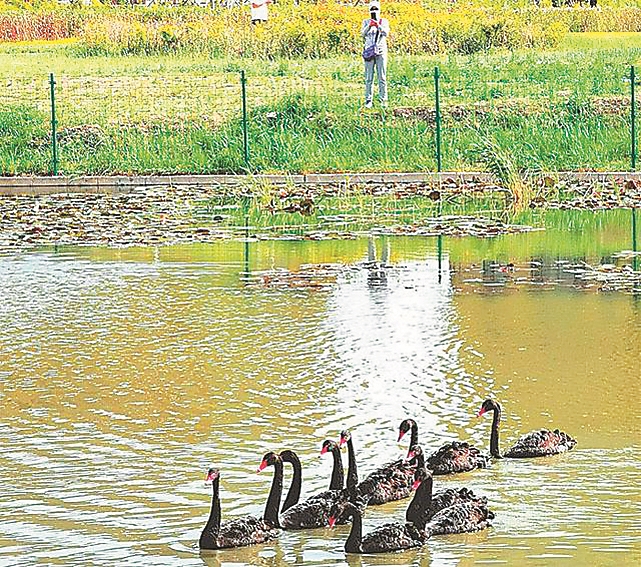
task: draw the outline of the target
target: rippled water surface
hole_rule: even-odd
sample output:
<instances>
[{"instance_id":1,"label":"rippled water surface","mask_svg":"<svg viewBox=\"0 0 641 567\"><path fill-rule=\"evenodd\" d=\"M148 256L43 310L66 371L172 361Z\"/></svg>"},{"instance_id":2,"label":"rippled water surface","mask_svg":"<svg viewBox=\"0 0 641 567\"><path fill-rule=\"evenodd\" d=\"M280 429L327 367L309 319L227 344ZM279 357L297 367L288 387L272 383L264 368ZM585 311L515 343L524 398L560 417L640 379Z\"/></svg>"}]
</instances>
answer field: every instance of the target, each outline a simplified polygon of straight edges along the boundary
<instances>
[{"instance_id":1,"label":"rippled water surface","mask_svg":"<svg viewBox=\"0 0 641 567\"><path fill-rule=\"evenodd\" d=\"M512 565L638 565L641 559L641 478L639 457L641 421L641 297L577 283L563 262L620 263L617 254L631 248L626 211L596 214L553 213L546 231L491 239L378 238L319 242L238 242L154 249L64 249L0 257L0 565L462 565L502 563ZM419 421L421 441L429 450L450 439L467 439L487 449L491 420L474 417L482 401L490 394L504 403L503 439L506 444L535 427L561 427L579 439L576 451L553 458L495 462L489 469L434 481L437 487L466 485L487 496L496 515L493 528L482 533L434 538L421 550L382 556L345 556L343 546L349 527L283 534L276 544L199 554L196 541L209 513L210 489L202 482L208 465L220 467L223 515L261 514L272 478L254 473L265 451L295 448L303 462L303 497L327 486L332 463L318 455L322 441L352 428L362 474L403 453L406 445L396 443L398 422L409 416ZM365 531L385 521L403 519L406 501L367 510Z\"/></svg>"}]
</instances>

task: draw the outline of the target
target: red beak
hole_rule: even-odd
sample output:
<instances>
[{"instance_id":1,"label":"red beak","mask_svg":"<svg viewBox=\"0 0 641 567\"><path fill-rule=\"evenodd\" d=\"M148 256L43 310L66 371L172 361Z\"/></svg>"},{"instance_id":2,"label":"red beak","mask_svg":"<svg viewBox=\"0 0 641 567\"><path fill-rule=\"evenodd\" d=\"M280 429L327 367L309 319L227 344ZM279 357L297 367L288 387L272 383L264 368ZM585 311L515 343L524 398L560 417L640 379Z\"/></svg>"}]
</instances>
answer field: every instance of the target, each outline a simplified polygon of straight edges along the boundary
<instances>
[{"instance_id":1,"label":"red beak","mask_svg":"<svg viewBox=\"0 0 641 567\"><path fill-rule=\"evenodd\" d=\"M340 438L339 447L341 447L347 442L346 439L347 438L342 437Z\"/></svg>"},{"instance_id":2,"label":"red beak","mask_svg":"<svg viewBox=\"0 0 641 567\"><path fill-rule=\"evenodd\" d=\"M407 455L406 460L410 460L414 458L416 455L415 451L409 450Z\"/></svg>"},{"instance_id":3,"label":"red beak","mask_svg":"<svg viewBox=\"0 0 641 567\"><path fill-rule=\"evenodd\" d=\"M477 414L477 417L481 417L485 412L486 414L486 410L482 407Z\"/></svg>"},{"instance_id":4,"label":"red beak","mask_svg":"<svg viewBox=\"0 0 641 567\"><path fill-rule=\"evenodd\" d=\"M415 480L412 486L412 490L416 490L421 484L423 482L419 479L417 480Z\"/></svg>"},{"instance_id":5,"label":"red beak","mask_svg":"<svg viewBox=\"0 0 641 567\"><path fill-rule=\"evenodd\" d=\"M326 453L327 453L327 447L325 446L323 446L320 453L322 455Z\"/></svg>"},{"instance_id":6,"label":"red beak","mask_svg":"<svg viewBox=\"0 0 641 567\"><path fill-rule=\"evenodd\" d=\"M330 516L328 520L329 526L331 528L333 528L336 522L336 518L334 516Z\"/></svg>"},{"instance_id":7,"label":"red beak","mask_svg":"<svg viewBox=\"0 0 641 567\"><path fill-rule=\"evenodd\" d=\"M205 482L207 482L214 479L213 474L207 474L205 480Z\"/></svg>"},{"instance_id":8,"label":"red beak","mask_svg":"<svg viewBox=\"0 0 641 567\"><path fill-rule=\"evenodd\" d=\"M405 433L405 432L401 430L400 432L399 430L399 434L397 442L400 442L403 437Z\"/></svg>"},{"instance_id":9,"label":"red beak","mask_svg":"<svg viewBox=\"0 0 641 567\"><path fill-rule=\"evenodd\" d=\"M266 460L263 460L260 464L256 472L259 473L267 467L267 463Z\"/></svg>"}]
</instances>

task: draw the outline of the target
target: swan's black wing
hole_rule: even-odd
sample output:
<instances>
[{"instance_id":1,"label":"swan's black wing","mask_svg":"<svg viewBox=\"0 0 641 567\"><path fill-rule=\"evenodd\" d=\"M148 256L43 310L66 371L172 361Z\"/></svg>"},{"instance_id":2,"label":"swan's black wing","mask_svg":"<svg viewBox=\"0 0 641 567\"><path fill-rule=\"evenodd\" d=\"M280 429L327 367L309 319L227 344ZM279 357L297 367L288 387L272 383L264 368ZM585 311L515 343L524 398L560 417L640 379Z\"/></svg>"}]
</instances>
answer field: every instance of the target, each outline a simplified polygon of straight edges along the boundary
<instances>
[{"instance_id":1,"label":"swan's black wing","mask_svg":"<svg viewBox=\"0 0 641 567\"><path fill-rule=\"evenodd\" d=\"M367 534L362 538L361 547L363 553L381 553L397 551L419 547L425 543L426 539L425 533L420 531L412 524L389 523L383 525L371 532Z\"/></svg>"},{"instance_id":2,"label":"swan's black wing","mask_svg":"<svg viewBox=\"0 0 641 567\"><path fill-rule=\"evenodd\" d=\"M466 443L455 441L444 445L426 459L426 466L436 475L459 473L473 470L477 468L486 468L490 462L489 456L483 454L476 448Z\"/></svg>"},{"instance_id":3,"label":"swan's black wing","mask_svg":"<svg viewBox=\"0 0 641 567\"><path fill-rule=\"evenodd\" d=\"M571 450L576 444L576 440L558 429L554 430L543 429L534 431L522 436L512 448L503 455L508 458L525 458L547 456L562 453Z\"/></svg>"},{"instance_id":4,"label":"swan's black wing","mask_svg":"<svg viewBox=\"0 0 641 567\"><path fill-rule=\"evenodd\" d=\"M490 520L494 518L494 514L488 509L487 504L472 502L464 502L444 509L434 515L430 521L426 524L426 532L431 535L453 534L478 531L486 528L491 525Z\"/></svg>"},{"instance_id":5,"label":"swan's black wing","mask_svg":"<svg viewBox=\"0 0 641 567\"><path fill-rule=\"evenodd\" d=\"M248 516L223 522L220 527L217 539L218 548L227 548L247 546L262 543L277 538L279 534L279 530L267 525L262 518L259 519L252 516Z\"/></svg>"},{"instance_id":6,"label":"swan's black wing","mask_svg":"<svg viewBox=\"0 0 641 567\"><path fill-rule=\"evenodd\" d=\"M414 481L416 466L403 460L400 460L389 463L374 471L363 480L357 487L357 493L359 497L370 505L377 505L406 498L411 494L411 489Z\"/></svg>"},{"instance_id":7,"label":"swan's black wing","mask_svg":"<svg viewBox=\"0 0 641 567\"><path fill-rule=\"evenodd\" d=\"M428 510L429 518L432 517L440 511L451 506L468 502L473 502L479 505L487 505L487 497L477 497L472 490L463 487L463 488L456 489L452 488L439 491L433 494L431 504Z\"/></svg>"},{"instance_id":8,"label":"swan's black wing","mask_svg":"<svg viewBox=\"0 0 641 567\"><path fill-rule=\"evenodd\" d=\"M308 529L329 526L329 521L330 511L333 505L342 502L346 503L349 499L349 495L347 489L341 490L329 490L311 497L304 501L293 506L281 515L280 522L282 528L290 530L303 529ZM347 518L340 514L337 519L337 524L343 524L347 523Z\"/></svg>"}]
</instances>

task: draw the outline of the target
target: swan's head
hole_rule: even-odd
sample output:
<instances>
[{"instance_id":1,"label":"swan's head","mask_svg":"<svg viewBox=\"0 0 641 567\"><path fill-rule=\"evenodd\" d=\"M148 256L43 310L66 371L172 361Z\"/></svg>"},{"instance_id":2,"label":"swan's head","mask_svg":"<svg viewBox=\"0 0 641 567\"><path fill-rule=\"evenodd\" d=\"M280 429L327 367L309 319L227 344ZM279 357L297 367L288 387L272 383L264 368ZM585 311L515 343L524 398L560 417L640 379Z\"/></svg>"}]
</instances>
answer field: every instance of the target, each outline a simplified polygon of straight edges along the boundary
<instances>
[{"instance_id":1,"label":"swan's head","mask_svg":"<svg viewBox=\"0 0 641 567\"><path fill-rule=\"evenodd\" d=\"M342 517L350 517L356 507L351 503L345 500L340 500L334 503L330 509L329 514L328 523L330 528L333 528L337 520ZM347 511L347 516L344 515Z\"/></svg>"},{"instance_id":2,"label":"swan's head","mask_svg":"<svg viewBox=\"0 0 641 567\"><path fill-rule=\"evenodd\" d=\"M343 430L340 435L340 439L339 446L341 447L348 442L351 438L351 432L348 430Z\"/></svg>"},{"instance_id":3,"label":"swan's head","mask_svg":"<svg viewBox=\"0 0 641 567\"><path fill-rule=\"evenodd\" d=\"M220 470L212 467L208 471L204 482L208 482L213 481L219 478Z\"/></svg>"},{"instance_id":4,"label":"swan's head","mask_svg":"<svg viewBox=\"0 0 641 567\"><path fill-rule=\"evenodd\" d=\"M410 447L406 458L407 461L412 461L419 460L423 455L423 451L421 446L417 444Z\"/></svg>"},{"instance_id":5,"label":"swan's head","mask_svg":"<svg viewBox=\"0 0 641 567\"><path fill-rule=\"evenodd\" d=\"M424 466L419 466L416 470L414 482L412 486L412 490L417 490L421 485L424 482L429 478L430 478L431 474Z\"/></svg>"},{"instance_id":6,"label":"swan's head","mask_svg":"<svg viewBox=\"0 0 641 567\"><path fill-rule=\"evenodd\" d=\"M343 511L343 507L337 503L330 508L328 522L330 528L333 528L335 524L337 519Z\"/></svg>"},{"instance_id":7,"label":"swan's head","mask_svg":"<svg viewBox=\"0 0 641 567\"><path fill-rule=\"evenodd\" d=\"M267 467L270 466L274 466L277 462L281 460L280 456L275 453L270 451L264 455L260 464L256 472L259 473Z\"/></svg>"},{"instance_id":8,"label":"swan's head","mask_svg":"<svg viewBox=\"0 0 641 567\"><path fill-rule=\"evenodd\" d=\"M397 442L400 442L403 437L407 432L411 430L413 426L417 426L414 420L410 419L406 419L401 422L401 423L399 427L399 434Z\"/></svg>"},{"instance_id":9,"label":"swan's head","mask_svg":"<svg viewBox=\"0 0 641 567\"><path fill-rule=\"evenodd\" d=\"M416 465L417 469L424 467L425 463L424 453L421 446L416 443L409 448L407 456L404 462L414 465Z\"/></svg>"},{"instance_id":10,"label":"swan's head","mask_svg":"<svg viewBox=\"0 0 641 567\"><path fill-rule=\"evenodd\" d=\"M282 460L289 463L300 462L300 461L297 455L294 451L287 449L282 451L281 451L279 455Z\"/></svg>"},{"instance_id":11,"label":"swan's head","mask_svg":"<svg viewBox=\"0 0 641 567\"><path fill-rule=\"evenodd\" d=\"M487 412L498 410L500 411L500 406L497 402L493 400L488 398L483 403L477 415L478 418Z\"/></svg>"},{"instance_id":12,"label":"swan's head","mask_svg":"<svg viewBox=\"0 0 641 567\"><path fill-rule=\"evenodd\" d=\"M322 445L322 446L320 454L322 455L340 448L338 446L334 441L330 440L325 440Z\"/></svg>"}]
</instances>

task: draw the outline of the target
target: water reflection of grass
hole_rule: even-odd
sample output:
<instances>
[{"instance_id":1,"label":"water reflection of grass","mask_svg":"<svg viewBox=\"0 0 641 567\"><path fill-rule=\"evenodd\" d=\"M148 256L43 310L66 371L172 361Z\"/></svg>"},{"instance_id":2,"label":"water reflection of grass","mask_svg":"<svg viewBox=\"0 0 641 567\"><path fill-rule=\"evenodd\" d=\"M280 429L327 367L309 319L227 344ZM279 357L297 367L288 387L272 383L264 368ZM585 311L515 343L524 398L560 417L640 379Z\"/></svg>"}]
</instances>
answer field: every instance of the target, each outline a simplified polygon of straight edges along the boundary
<instances>
[{"instance_id":1,"label":"water reflection of grass","mask_svg":"<svg viewBox=\"0 0 641 567\"><path fill-rule=\"evenodd\" d=\"M505 210L506 197L500 194L441 199L437 194L437 200L428 196L400 196L392 192L388 194L372 195L362 186L343 189L342 194L313 196L305 194L294 194L283 197L278 188L264 186L251 198L246 198L239 205L237 197L227 195L199 203L195 214L196 218L204 220L217 216L225 218L225 223L239 228L246 225L275 231L303 233L316 230L357 231L367 230L375 226L418 225L435 217L455 215L475 215L507 220L509 215Z\"/></svg>"},{"instance_id":2,"label":"water reflection of grass","mask_svg":"<svg viewBox=\"0 0 641 567\"><path fill-rule=\"evenodd\" d=\"M423 197L400 197L392 195L374 196L360 194L323 197L315 206L311 214L274 210L269 212L256 200L247 200L244 206L230 205L229 198L219 198L200 205L200 214L206 217L221 214L225 215L225 224L241 228L247 226L247 235L265 232L273 234L311 235L316 232L343 234L347 236L370 231L378 227L425 225L429 219L458 215L462 217L475 216L494 219L503 223L542 228L546 230L513 235L487 235L493 237L468 239L448 238L447 247L452 255L469 259L492 258L503 261L541 256L562 258L597 257L606 249L610 253L633 249L632 211L624 209L602 211L529 209L515 214L505 208L505 198L501 195L446 199L440 202Z\"/></svg>"},{"instance_id":3,"label":"water reflection of grass","mask_svg":"<svg viewBox=\"0 0 641 567\"><path fill-rule=\"evenodd\" d=\"M529 225L544 226L544 231L496 237L491 239L448 239L447 246L451 256L463 260L476 261L489 258L504 262L515 261L525 261L535 257L556 258L597 258L632 248L632 214L630 210L617 210L601 211L533 210L524 212L513 217L513 222Z\"/></svg>"}]
</instances>

